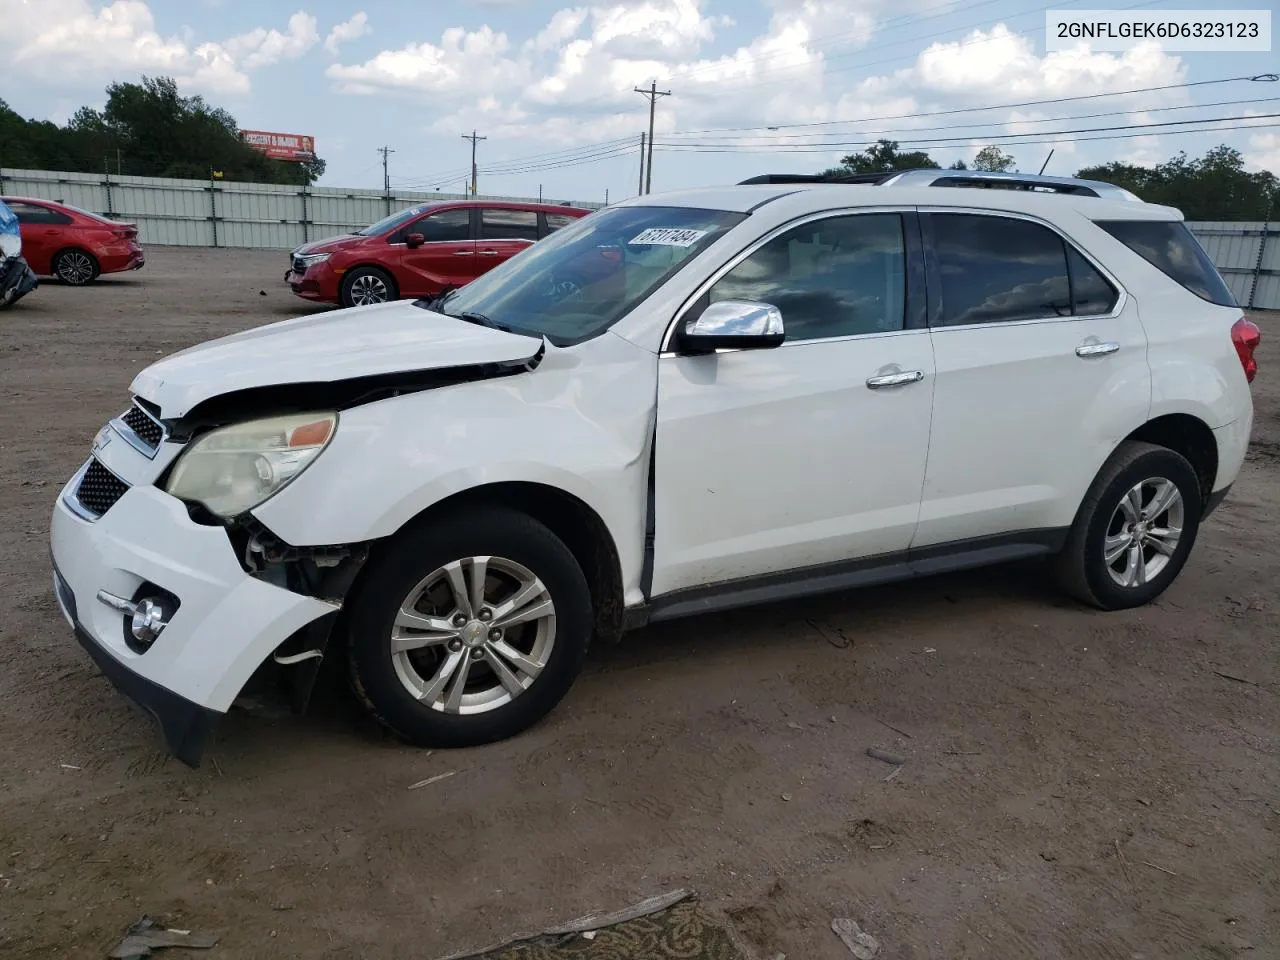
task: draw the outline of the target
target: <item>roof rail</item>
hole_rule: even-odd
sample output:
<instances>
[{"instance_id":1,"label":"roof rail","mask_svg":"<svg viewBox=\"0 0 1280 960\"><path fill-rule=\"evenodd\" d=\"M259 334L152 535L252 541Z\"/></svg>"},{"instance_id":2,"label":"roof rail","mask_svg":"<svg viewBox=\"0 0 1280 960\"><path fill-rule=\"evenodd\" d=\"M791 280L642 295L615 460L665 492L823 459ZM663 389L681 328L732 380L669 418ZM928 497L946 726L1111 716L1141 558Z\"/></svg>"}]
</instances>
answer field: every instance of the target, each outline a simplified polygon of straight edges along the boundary
<instances>
[{"instance_id":1,"label":"roof rail","mask_svg":"<svg viewBox=\"0 0 1280 960\"><path fill-rule=\"evenodd\" d=\"M855 174L814 174L764 174L741 181L738 185L777 184L837 183L844 184L880 184L901 171L880 172Z\"/></svg>"},{"instance_id":2,"label":"roof rail","mask_svg":"<svg viewBox=\"0 0 1280 960\"><path fill-rule=\"evenodd\" d=\"M1004 173L966 170L913 169L862 174L838 175L773 174L751 178L742 183L855 183L885 186L923 186L1018 190L1124 200L1132 202L1141 202L1140 198L1122 187L1099 181L1034 174Z\"/></svg>"}]
</instances>

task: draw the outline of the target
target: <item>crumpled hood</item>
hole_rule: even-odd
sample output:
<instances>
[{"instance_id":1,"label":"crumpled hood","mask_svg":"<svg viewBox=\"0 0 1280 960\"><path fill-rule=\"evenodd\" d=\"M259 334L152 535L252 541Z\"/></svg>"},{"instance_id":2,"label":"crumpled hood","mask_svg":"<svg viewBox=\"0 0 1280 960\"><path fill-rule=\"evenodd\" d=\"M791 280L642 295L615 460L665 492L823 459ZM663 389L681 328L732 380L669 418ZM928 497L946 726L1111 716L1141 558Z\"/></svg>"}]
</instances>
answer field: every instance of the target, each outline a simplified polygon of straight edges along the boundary
<instances>
[{"instance_id":1,"label":"crumpled hood","mask_svg":"<svg viewBox=\"0 0 1280 960\"><path fill-rule=\"evenodd\" d=\"M406 300L289 319L205 343L173 354L141 371L130 386L134 394L159 406L162 418L180 418L209 398L258 387L335 383L363 377L530 360L542 349L542 339L496 330L426 310Z\"/></svg>"}]
</instances>

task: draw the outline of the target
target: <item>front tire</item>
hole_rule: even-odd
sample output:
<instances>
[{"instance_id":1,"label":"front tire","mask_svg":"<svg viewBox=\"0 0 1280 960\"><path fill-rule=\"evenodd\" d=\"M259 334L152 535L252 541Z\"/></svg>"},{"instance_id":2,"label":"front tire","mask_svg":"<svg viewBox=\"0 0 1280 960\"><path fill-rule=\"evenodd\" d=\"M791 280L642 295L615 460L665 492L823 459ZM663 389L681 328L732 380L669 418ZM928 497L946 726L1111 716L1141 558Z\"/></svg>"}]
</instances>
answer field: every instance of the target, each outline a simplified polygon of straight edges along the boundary
<instances>
[{"instance_id":1,"label":"front tire","mask_svg":"<svg viewBox=\"0 0 1280 960\"><path fill-rule=\"evenodd\" d=\"M96 259L86 251L74 248L61 251L56 255L52 263L52 269L55 276L64 283L71 286L83 286L95 280L100 275L100 267Z\"/></svg>"},{"instance_id":2,"label":"front tire","mask_svg":"<svg viewBox=\"0 0 1280 960\"><path fill-rule=\"evenodd\" d=\"M348 272L343 280L340 291L340 299L343 307L366 306L398 299L398 292L394 279L383 270L373 267L358 267Z\"/></svg>"},{"instance_id":3,"label":"front tire","mask_svg":"<svg viewBox=\"0 0 1280 960\"><path fill-rule=\"evenodd\" d=\"M1181 571L1196 539L1203 508L1199 480L1189 461L1174 451L1148 443L1132 442L1120 448L1100 471L1079 510L1066 545L1055 561L1057 578L1066 591L1083 602L1104 610L1126 609L1149 603L1165 591Z\"/></svg>"},{"instance_id":4,"label":"front tire","mask_svg":"<svg viewBox=\"0 0 1280 960\"><path fill-rule=\"evenodd\" d=\"M407 527L368 567L350 611L350 668L355 691L375 717L403 738L419 746L468 747L505 739L530 727L550 712L566 693L583 664L593 625L592 601L585 576L567 546L550 529L523 513L495 507Z\"/></svg>"}]
</instances>

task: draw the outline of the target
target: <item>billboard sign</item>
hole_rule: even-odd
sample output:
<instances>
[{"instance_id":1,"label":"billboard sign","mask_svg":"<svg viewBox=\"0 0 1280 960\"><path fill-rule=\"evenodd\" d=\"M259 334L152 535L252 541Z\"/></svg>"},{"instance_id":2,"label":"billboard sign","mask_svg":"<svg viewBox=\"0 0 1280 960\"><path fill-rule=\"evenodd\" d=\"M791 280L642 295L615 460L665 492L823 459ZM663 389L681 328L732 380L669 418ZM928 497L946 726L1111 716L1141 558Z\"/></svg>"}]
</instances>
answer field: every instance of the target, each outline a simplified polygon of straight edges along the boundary
<instances>
[{"instance_id":1,"label":"billboard sign","mask_svg":"<svg viewBox=\"0 0 1280 960\"><path fill-rule=\"evenodd\" d=\"M245 143L273 159L299 162L313 159L315 155L314 137L301 135L261 131L241 130L240 135Z\"/></svg>"}]
</instances>

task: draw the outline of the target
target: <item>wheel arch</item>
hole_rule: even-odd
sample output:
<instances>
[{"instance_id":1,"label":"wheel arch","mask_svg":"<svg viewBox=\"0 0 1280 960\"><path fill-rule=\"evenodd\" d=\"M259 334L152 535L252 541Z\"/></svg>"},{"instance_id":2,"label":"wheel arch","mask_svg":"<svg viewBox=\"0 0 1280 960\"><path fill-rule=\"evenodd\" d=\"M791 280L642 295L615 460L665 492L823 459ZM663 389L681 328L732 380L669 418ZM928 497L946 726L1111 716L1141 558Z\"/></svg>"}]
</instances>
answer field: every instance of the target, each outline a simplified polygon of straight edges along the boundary
<instances>
[{"instance_id":1,"label":"wheel arch","mask_svg":"<svg viewBox=\"0 0 1280 960\"><path fill-rule=\"evenodd\" d=\"M396 295L393 300L400 298L401 288L400 280L395 271L387 265L374 261L361 260L344 267L338 283L339 299L341 297L350 274L361 269L371 269L379 272L389 279L393 286Z\"/></svg>"},{"instance_id":2,"label":"wheel arch","mask_svg":"<svg viewBox=\"0 0 1280 960\"><path fill-rule=\"evenodd\" d=\"M576 496L552 485L528 481L496 481L457 492L437 501L414 515L391 536L396 538L416 525L430 522L434 517L496 506L519 510L545 525L563 541L573 554L588 581L594 610L594 639L606 641L615 641L622 634L624 595L620 558L613 536L603 518L588 504Z\"/></svg>"},{"instance_id":3,"label":"wheel arch","mask_svg":"<svg viewBox=\"0 0 1280 960\"><path fill-rule=\"evenodd\" d=\"M1202 419L1187 413L1172 413L1153 418L1127 435L1122 442L1140 441L1154 444L1174 451L1190 461L1199 481L1202 505L1208 503L1215 484L1219 468L1219 453L1216 439L1212 430Z\"/></svg>"},{"instance_id":4,"label":"wheel arch","mask_svg":"<svg viewBox=\"0 0 1280 960\"><path fill-rule=\"evenodd\" d=\"M73 244L65 244L57 249L50 255L49 262L50 275L57 277L56 268L59 258L64 254L70 252L78 252L88 256L94 267L93 279L101 275L101 262L93 251L84 246Z\"/></svg>"}]
</instances>

